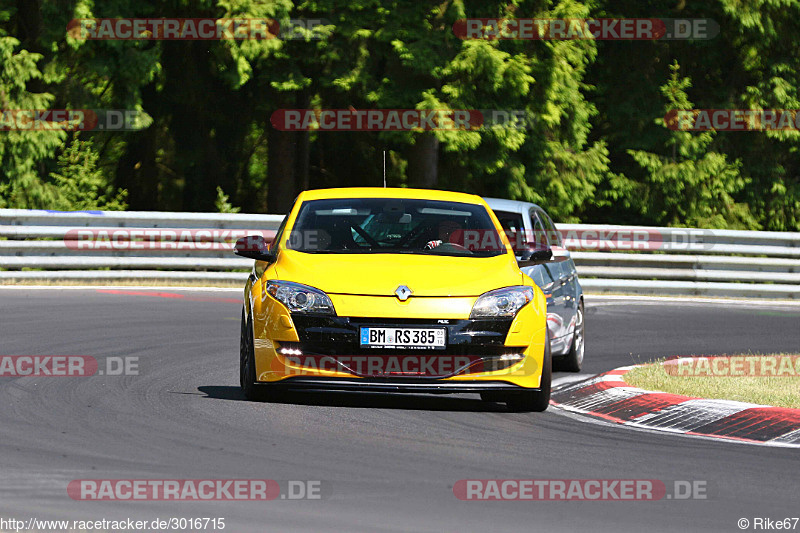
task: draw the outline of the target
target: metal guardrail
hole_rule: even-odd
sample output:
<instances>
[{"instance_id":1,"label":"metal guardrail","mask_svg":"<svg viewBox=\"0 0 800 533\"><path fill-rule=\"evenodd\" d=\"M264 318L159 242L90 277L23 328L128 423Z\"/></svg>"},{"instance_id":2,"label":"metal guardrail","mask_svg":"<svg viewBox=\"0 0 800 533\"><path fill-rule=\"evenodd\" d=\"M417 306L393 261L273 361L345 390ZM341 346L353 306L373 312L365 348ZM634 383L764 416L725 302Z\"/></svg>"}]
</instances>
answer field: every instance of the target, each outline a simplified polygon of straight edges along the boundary
<instances>
[{"instance_id":1,"label":"metal guardrail","mask_svg":"<svg viewBox=\"0 0 800 533\"><path fill-rule=\"evenodd\" d=\"M150 212L110 212L94 211L72 212L0 209L0 284L21 281L97 281L136 280L154 282L184 281L193 282L243 282L253 261L231 255L232 243L236 237L257 231L268 237L273 236L283 216L277 215ZM800 233L717 230L576 224L563 224L558 226L575 262L586 292L750 297L800 299ZM163 243L157 247L152 247L153 240Z\"/></svg>"}]
</instances>

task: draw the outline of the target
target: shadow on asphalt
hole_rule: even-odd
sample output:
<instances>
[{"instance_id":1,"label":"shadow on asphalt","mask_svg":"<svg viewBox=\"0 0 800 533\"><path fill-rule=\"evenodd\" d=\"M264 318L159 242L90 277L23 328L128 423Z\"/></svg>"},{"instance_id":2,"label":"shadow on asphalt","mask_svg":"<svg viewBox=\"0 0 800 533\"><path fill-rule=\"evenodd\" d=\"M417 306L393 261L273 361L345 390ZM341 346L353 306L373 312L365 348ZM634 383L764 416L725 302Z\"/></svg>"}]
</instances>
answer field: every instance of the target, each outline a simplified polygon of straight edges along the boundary
<instances>
[{"instance_id":1,"label":"shadow on asphalt","mask_svg":"<svg viewBox=\"0 0 800 533\"><path fill-rule=\"evenodd\" d=\"M283 394L279 401L269 402L283 404L359 408L377 408L411 410L444 411L499 412L509 412L504 403L485 402L475 397L432 395L401 393L396 394L368 392L314 391L290 391ZM208 398L247 402L239 387L231 386L201 386L197 388Z\"/></svg>"}]
</instances>

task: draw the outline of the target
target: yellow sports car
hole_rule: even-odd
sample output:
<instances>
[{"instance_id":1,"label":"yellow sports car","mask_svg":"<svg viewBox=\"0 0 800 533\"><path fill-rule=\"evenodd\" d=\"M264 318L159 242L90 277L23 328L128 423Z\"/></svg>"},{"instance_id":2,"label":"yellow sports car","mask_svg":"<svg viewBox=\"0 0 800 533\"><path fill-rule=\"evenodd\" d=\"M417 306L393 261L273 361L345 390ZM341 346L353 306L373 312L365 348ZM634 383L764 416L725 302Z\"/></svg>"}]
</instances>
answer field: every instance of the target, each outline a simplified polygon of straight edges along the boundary
<instances>
[{"instance_id":1,"label":"yellow sports car","mask_svg":"<svg viewBox=\"0 0 800 533\"><path fill-rule=\"evenodd\" d=\"M512 411L544 411L550 402L551 360L546 321L546 301L540 289L521 271L507 236L486 202L478 196L444 191L384 188L344 188L301 192L270 245L260 235L237 240L236 254L256 260L244 292L240 348L240 383L246 398L253 400L276 399L287 389L309 389L441 393L479 393L485 401L505 402ZM550 249L525 251L519 265L525 266L554 260Z\"/></svg>"}]
</instances>

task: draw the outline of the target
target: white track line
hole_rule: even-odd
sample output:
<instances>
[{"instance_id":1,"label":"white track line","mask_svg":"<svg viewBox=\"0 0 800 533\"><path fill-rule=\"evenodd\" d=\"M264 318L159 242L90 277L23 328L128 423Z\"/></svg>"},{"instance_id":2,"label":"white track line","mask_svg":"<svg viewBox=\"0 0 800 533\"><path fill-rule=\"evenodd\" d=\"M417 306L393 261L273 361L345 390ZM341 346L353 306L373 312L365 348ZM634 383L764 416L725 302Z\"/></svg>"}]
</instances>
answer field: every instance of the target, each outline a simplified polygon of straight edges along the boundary
<instances>
[{"instance_id":1,"label":"white track line","mask_svg":"<svg viewBox=\"0 0 800 533\"><path fill-rule=\"evenodd\" d=\"M792 448L797 449L799 445L772 441L766 441L770 444L745 441L693 434L685 434L665 431L661 429L650 428L642 426L625 425L615 422L581 413L570 411L559 405L552 404L548 407L547 412L551 412L559 416L563 416L579 422L593 424L609 428L615 428L620 430L647 433L652 435L710 441L727 445L739 445L754 446L774 448Z\"/></svg>"},{"instance_id":2,"label":"white track line","mask_svg":"<svg viewBox=\"0 0 800 533\"><path fill-rule=\"evenodd\" d=\"M740 298L713 298L691 297L653 296L629 295L609 295L585 294L584 297L587 303L594 305L620 305L632 302L643 305L657 305L667 303L716 304L714 305L742 307L742 305L784 307L800 307L800 300L771 300Z\"/></svg>"}]
</instances>

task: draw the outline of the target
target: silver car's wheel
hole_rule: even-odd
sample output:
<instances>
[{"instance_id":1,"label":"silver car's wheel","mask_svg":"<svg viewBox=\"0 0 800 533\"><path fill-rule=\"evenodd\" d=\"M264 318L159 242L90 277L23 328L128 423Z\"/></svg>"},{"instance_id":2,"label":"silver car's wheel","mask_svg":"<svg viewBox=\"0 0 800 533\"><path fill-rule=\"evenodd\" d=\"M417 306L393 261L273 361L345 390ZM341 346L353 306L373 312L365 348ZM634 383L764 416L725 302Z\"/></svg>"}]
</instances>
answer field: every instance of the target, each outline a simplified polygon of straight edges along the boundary
<instances>
[{"instance_id":1,"label":"silver car's wheel","mask_svg":"<svg viewBox=\"0 0 800 533\"><path fill-rule=\"evenodd\" d=\"M584 307L583 302L580 302L576 314L576 321L573 340L571 349L565 357L562 366L564 370L572 372L580 372L584 358L585 342Z\"/></svg>"}]
</instances>

